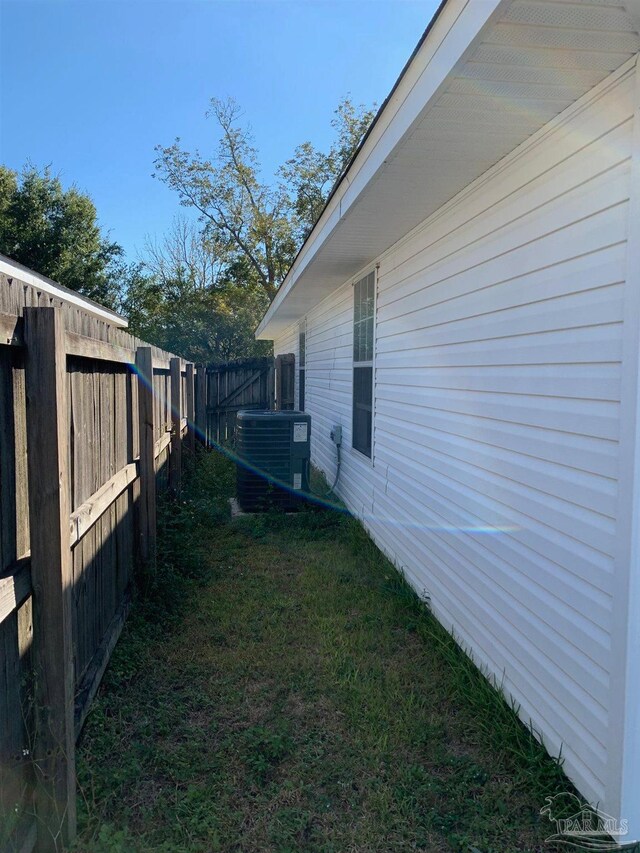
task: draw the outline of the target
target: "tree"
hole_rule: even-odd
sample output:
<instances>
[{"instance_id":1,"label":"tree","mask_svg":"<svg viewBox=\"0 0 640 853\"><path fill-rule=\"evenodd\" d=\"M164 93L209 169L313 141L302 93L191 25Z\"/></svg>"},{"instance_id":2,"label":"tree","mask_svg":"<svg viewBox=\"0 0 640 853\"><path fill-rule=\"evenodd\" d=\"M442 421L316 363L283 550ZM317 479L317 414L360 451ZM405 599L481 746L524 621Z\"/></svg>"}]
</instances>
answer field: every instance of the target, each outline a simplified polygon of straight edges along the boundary
<instances>
[{"instance_id":1,"label":"tree","mask_svg":"<svg viewBox=\"0 0 640 853\"><path fill-rule=\"evenodd\" d=\"M375 115L375 104L369 109L363 105L355 106L348 96L342 99L335 111L331 124L336 136L327 153L322 152L307 141L297 147L293 156L280 168L279 173L284 179L293 199L293 209L296 218L295 229L297 241L301 242L307 237L321 214L330 191L346 168Z\"/></svg>"},{"instance_id":2,"label":"tree","mask_svg":"<svg viewBox=\"0 0 640 853\"><path fill-rule=\"evenodd\" d=\"M170 351L179 353L190 360L198 363L217 362L269 354L271 350L270 343L254 340L254 329L267 304L263 293L235 285L219 290L199 290L189 293L182 293L168 300L157 280L141 275L132 282L125 301L125 310L129 320L130 331Z\"/></svg>"},{"instance_id":3,"label":"tree","mask_svg":"<svg viewBox=\"0 0 640 853\"><path fill-rule=\"evenodd\" d=\"M270 353L270 344L256 341L252 333L269 303L263 288L251 282L250 270L244 258L238 259L232 267L222 268L211 246L199 239L197 229L186 220L176 220L171 231L161 243L147 241L146 260L131 271L124 307L132 332L164 348L197 362L222 361Z\"/></svg>"},{"instance_id":4,"label":"tree","mask_svg":"<svg viewBox=\"0 0 640 853\"><path fill-rule=\"evenodd\" d=\"M220 257L230 265L240 256L248 263L249 282L258 284L271 300L275 295L277 287L291 264L296 248L289 216L290 200L281 186L272 187L260 182L258 153L250 133L237 125L242 111L232 98L225 101L214 98L207 116L215 116L221 131L217 155L211 160L205 159L197 151L193 154L181 148L179 139L170 147L157 146L156 173L168 186L177 192L182 205L196 209L203 227L202 237L214 245Z\"/></svg>"},{"instance_id":5,"label":"tree","mask_svg":"<svg viewBox=\"0 0 640 853\"><path fill-rule=\"evenodd\" d=\"M90 198L74 187L64 190L58 176L52 175L49 166L41 172L34 167L27 165L20 175L0 165L0 252L46 276L109 307L117 308L120 294L119 276L122 272L122 248L103 235L98 224L96 209Z\"/></svg>"},{"instance_id":6,"label":"tree","mask_svg":"<svg viewBox=\"0 0 640 853\"><path fill-rule=\"evenodd\" d=\"M202 229L202 239L214 247L216 255L229 270L240 258L245 261L246 278L244 284L260 286L269 299L273 299L293 260L300 244L320 214L332 185L343 171L371 120L374 111L354 106L347 96L339 105L332 123L337 136L326 155L308 142L302 144L278 172L279 180L272 185L261 180L258 152L249 129L240 126L241 111L236 101L212 99L208 116L216 119L220 130L218 149L213 159L207 159L197 151L193 154L183 149L178 138L170 147L156 146L155 174L178 194L181 204L197 211Z\"/></svg>"},{"instance_id":7,"label":"tree","mask_svg":"<svg viewBox=\"0 0 640 853\"><path fill-rule=\"evenodd\" d=\"M161 241L147 238L144 247L144 268L164 286L168 287L177 281L189 282L190 287L197 289L215 288L220 284L224 267L221 255L225 255L199 231L196 223L183 217L175 217L170 229Z\"/></svg>"},{"instance_id":8,"label":"tree","mask_svg":"<svg viewBox=\"0 0 640 853\"><path fill-rule=\"evenodd\" d=\"M270 345L254 340L253 332L287 272L300 245L322 211L331 187L343 172L372 119L373 111L354 105L348 97L340 102L331 123L336 136L327 153L306 142L296 148L293 156L278 170L275 183L261 180L259 155L249 128L241 127L242 112L235 101L212 99L208 116L216 120L220 134L217 150L211 159L182 149L179 138L169 147L156 147L155 175L177 193L181 204L197 213L198 224L179 218L163 241L148 241L142 266L132 271L125 307L132 330L145 338L197 361L219 361L268 353Z\"/></svg>"}]
</instances>

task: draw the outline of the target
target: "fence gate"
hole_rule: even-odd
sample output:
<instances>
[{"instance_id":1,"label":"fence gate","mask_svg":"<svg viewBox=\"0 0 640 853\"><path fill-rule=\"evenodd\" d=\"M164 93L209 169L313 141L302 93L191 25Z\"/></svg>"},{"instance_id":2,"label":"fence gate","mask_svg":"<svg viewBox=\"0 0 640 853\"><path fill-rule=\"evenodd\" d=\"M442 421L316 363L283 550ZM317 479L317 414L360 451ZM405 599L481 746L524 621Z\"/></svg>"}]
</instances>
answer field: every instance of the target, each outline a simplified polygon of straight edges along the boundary
<instances>
[{"instance_id":1,"label":"fence gate","mask_svg":"<svg viewBox=\"0 0 640 853\"><path fill-rule=\"evenodd\" d=\"M206 369L206 432L207 444L222 443L231 439L234 435L237 412L242 409L252 409L261 410L274 408L274 358L265 357L217 365L209 365Z\"/></svg>"},{"instance_id":2,"label":"fence gate","mask_svg":"<svg viewBox=\"0 0 640 853\"><path fill-rule=\"evenodd\" d=\"M293 410L295 407L295 355L290 353L278 355L275 360L275 377L276 391L275 408L278 410Z\"/></svg>"}]
</instances>

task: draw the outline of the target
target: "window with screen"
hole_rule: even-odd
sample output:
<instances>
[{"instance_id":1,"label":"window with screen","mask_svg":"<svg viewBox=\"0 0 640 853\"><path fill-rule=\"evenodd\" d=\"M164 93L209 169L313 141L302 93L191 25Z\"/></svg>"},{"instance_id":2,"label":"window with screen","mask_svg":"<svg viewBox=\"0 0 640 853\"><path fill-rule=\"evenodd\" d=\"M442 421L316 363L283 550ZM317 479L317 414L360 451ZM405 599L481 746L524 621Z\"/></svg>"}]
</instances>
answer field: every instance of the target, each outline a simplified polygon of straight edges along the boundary
<instances>
[{"instance_id":1,"label":"window with screen","mask_svg":"<svg viewBox=\"0 0 640 853\"><path fill-rule=\"evenodd\" d=\"M372 452L373 350L375 296L375 273L373 272L354 284L354 334L353 357L353 406L352 447L371 459Z\"/></svg>"},{"instance_id":2,"label":"window with screen","mask_svg":"<svg viewBox=\"0 0 640 853\"><path fill-rule=\"evenodd\" d=\"M305 377L306 355L306 329L304 325L300 328L299 337L299 403L298 408L301 412L305 410Z\"/></svg>"}]
</instances>

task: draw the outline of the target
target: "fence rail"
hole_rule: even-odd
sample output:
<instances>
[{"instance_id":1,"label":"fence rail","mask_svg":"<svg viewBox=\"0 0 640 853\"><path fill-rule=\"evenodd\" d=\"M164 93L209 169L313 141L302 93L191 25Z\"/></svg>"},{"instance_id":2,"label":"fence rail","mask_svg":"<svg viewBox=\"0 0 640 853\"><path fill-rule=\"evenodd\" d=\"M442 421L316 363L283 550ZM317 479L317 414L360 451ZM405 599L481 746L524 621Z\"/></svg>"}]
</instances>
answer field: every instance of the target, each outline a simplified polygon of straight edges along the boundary
<instances>
[{"instance_id":1,"label":"fence rail","mask_svg":"<svg viewBox=\"0 0 640 853\"><path fill-rule=\"evenodd\" d=\"M40 851L60 850L75 834L75 743L127 615L135 566L154 562L156 536L156 496L159 488L179 493L183 447L193 449L197 429L204 430L201 394L204 370L135 338L113 324L28 282L2 273L0 277L0 681L0 849L27 853L35 847Z\"/></svg>"}]
</instances>

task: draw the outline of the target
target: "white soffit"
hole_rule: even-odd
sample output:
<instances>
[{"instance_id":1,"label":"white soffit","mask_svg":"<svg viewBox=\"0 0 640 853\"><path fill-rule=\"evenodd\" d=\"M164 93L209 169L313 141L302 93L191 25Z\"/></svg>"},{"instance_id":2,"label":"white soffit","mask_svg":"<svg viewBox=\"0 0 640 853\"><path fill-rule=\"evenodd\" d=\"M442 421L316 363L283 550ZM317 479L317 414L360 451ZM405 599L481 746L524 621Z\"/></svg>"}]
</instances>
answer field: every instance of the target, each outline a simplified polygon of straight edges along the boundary
<instances>
[{"instance_id":1,"label":"white soffit","mask_svg":"<svg viewBox=\"0 0 640 853\"><path fill-rule=\"evenodd\" d=\"M501 159L640 51L640 2L632 0L449 0L394 91L373 129L304 246L258 330L257 337L271 339L394 244Z\"/></svg>"}]
</instances>

